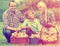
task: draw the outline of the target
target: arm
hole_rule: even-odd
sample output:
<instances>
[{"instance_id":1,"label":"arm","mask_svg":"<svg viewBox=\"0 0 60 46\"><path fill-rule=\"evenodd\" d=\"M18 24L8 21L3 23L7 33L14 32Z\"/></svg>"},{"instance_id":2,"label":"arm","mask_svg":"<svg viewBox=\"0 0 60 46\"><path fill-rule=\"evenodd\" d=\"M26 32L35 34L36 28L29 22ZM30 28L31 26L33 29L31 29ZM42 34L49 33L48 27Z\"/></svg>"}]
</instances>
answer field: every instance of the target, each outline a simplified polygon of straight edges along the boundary
<instances>
[{"instance_id":1,"label":"arm","mask_svg":"<svg viewBox=\"0 0 60 46\"><path fill-rule=\"evenodd\" d=\"M56 23L54 14L51 13L48 18L50 22L47 23L53 27L55 27Z\"/></svg>"}]
</instances>

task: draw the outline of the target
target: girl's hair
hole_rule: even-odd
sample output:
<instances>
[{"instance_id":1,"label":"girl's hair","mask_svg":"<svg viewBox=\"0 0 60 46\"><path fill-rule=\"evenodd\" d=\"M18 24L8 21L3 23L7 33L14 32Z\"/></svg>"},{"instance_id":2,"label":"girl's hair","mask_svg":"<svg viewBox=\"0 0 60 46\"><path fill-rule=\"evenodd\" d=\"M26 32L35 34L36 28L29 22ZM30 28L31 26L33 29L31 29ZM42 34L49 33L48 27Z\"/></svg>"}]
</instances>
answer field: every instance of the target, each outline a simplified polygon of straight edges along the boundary
<instances>
[{"instance_id":1,"label":"girl's hair","mask_svg":"<svg viewBox=\"0 0 60 46\"><path fill-rule=\"evenodd\" d=\"M31 11L33 15L34 13L34 11L30 9L28 9L25 13L25 17L28 18L29 11L30 13Z\"/></svg>"},{"instance_id":2,"label":"girl's hair","mask_svg":"<svg viewBox=\"0 0 60 46\"><path fill-rule=\"evenodd\" d=\"M41 1L39 2L38 2L37 6L38 8L41 7L45 9L45 15L47 18L47 8L46 4L42 1Z\"/></svg>"},{"instance_id":3,"label":"girl's hair","mask_svg":"<svg viewBox=\"0 0 60 46\"><path fill-rule=\"evenodd\" d=\"M40 1L39 3L38 1L37 7L41 6L45 8L47 8L46 4L42 1Z\"/></svg>"}]
</instances>

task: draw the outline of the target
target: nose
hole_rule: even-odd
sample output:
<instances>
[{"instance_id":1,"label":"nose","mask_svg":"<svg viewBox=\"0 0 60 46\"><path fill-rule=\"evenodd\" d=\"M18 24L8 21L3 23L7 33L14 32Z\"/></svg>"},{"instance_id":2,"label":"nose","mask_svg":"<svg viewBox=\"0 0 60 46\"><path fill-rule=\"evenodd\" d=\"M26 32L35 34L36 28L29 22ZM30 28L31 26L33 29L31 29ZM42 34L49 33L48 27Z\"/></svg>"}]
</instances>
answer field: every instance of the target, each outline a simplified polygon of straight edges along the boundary
<instances>
[{"instance_id":1,"label":"nose","mask_svg":"<svg viewBox=\"0 0 60 46\"><path fill-rule=\"evenodd\" d=\"M14 6L11 8L15 9L17 7Z\"/></svg>"}]
</instances>

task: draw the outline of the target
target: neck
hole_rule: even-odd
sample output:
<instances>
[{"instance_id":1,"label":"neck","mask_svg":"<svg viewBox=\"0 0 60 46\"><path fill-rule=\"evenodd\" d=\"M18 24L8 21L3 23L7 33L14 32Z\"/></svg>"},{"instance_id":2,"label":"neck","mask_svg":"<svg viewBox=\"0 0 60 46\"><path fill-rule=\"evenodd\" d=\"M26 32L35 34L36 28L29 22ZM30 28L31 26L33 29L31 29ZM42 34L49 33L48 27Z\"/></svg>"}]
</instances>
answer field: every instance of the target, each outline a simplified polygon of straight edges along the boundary
<instances>
[{"instance_id":1,"label":"neck","mask_svg":"<svg viewBox=\"0 0 60 46\"><path fill-rule=\"evenodd\" d=\"M9 9L11 13L15 13L15 11L14 11L10 9Z\"/></svg>"},{"instance_id":2,"label":"neck","mask_svg":"<svg viewBox=\"0 0 60 46\"><path fill-rule=\"evenodd\" d=\"M30 21L33 22L34 20L34 18L30 18Z\"/></svg>"}]
</instances>

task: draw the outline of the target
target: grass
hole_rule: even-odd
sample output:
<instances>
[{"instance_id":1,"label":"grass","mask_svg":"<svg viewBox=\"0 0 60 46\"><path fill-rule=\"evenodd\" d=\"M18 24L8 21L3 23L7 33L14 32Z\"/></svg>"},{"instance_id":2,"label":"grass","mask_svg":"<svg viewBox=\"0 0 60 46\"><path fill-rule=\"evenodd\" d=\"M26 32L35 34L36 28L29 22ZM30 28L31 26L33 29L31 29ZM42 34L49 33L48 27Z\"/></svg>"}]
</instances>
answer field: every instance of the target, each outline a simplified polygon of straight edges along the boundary
<instances>
[{"instance_id":1,"label":"grass","mask_svg":"<svg viewBox=\"0 0 60 46\"><path fill-rule=\"evenodd\" d=\"M0 23L0 46L42 46L42 45L42 44L36 45L25 45L17 44L13 44L7 43L5 37L3 35L2 31L3 27L3 23L1 21ZM44 46L60 46L59 42L58 44L53 45L55 44L49 44L43 45ZM60 24L58 24L59 30L60 28ZM60 41L60 40L59 39L59 41Z\"/></svg>"}]
</instances>

